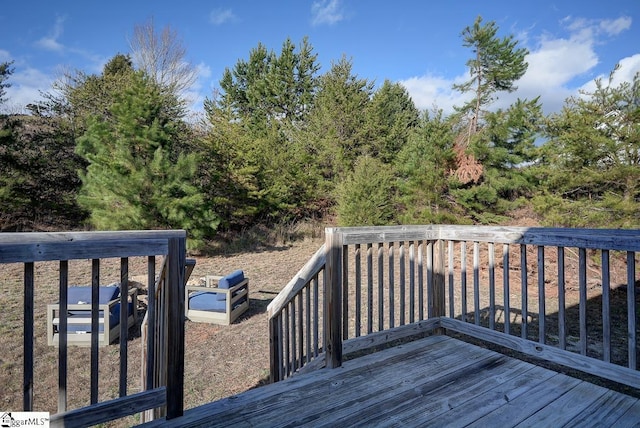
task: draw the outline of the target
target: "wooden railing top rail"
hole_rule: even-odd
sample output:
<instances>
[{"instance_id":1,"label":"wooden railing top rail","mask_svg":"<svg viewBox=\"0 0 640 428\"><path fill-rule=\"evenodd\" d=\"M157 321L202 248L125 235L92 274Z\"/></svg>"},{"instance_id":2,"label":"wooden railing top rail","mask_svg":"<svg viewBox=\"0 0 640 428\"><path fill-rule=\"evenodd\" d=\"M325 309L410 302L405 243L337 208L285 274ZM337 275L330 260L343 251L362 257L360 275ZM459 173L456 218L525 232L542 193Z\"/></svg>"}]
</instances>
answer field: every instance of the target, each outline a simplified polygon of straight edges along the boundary
<instances>
[{"instance_id":1,"label":"wooden railing top rail","mask_svg":"<svg viewBox=\"0 0 640 428\"><path fill-rule=\"evenodd\" d=\"M328 228L326 233L339 233L343 235L342 241L344 245L380 242L391 242L415 240L433 240L442 239L458 241L469 241L492 242L497 243L589 248L611 250L640 251L640 229L583 229L528 227L480 226L438 225L426 225L424 226L400 226Z\"/></svg>"},{"instance_id":2,"label":"wooden railing top rail","mask_svg":"<svg viewBox=\"0 0 640 428\"><path fill-rule=\"evenodd\" d=\"M100 258L146 256L168 254L168 239L175 238L186 238L186 233L183 229L170 231L134 231L96 232L24 233L0 233L0 263L33 262L61 260ZM111 246L103 243L113 241Z\"/></svg>"},{"instance_id":3,"label":"wooden railing top rail","mask_svg":"<svg viewBox=\"0 0 640 428\"><path fill-rule=\"evenodd\" d=\"M304 287L309 283L309 281L323 269L325 265L325 245L323 244L303 267L268 305L267 310L269 318L280 312L298 293Z\"/></svg>"}]
</instances>

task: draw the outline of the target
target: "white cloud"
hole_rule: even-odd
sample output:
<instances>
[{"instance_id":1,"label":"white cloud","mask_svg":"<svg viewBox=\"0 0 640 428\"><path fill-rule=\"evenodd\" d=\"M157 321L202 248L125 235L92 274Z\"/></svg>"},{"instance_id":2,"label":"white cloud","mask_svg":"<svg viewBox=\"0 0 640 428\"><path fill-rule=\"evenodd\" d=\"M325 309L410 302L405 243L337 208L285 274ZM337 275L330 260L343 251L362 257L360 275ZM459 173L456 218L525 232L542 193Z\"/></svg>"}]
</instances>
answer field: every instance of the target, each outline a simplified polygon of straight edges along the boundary
<instances>
[{"instance_id":1,"label":"white cloud","mask_svg":"<svg viewBox=\"0 0 640 428\"><path fill-rule=\"evenodd\" d=\"M14 74L11 75L8 82L12 85L6 91L6 104L2 106L4 110L14 113L23 112L26 105L42 99L40 92L49 90L54 80L48 75L34 68L17 68Z\"/></svg>"},{"instance_id":2,"label":"white cloud","mask_svg":"<svg viewBox=\"0 0 640 428\"><path fill-rule=\"evenodd\" d=\"M221 25L228 22L234 21L237 19L235 15L231 9L216 9L210 12L210 22L215 25Z\"/></svg>"},{"instance_id":3,"label":"white cloud","mask_svg":"<svg viewBox=\"0 0 640 428\"><path fill-rule=\"evenodd\" d=\"M568 96L577 94L579 89L588 88L589 83L584 84L585 80L593 81L593 71L600 61L595 47L603 42L602 38L618 34L631 26L631 18L623 17L613 20L591 20L567 17L562 22L569 33L568 37L560 37L544 34L539 37L537 46L531 48L526 60L529 64L527 72L516 84L518 90L512 93L501 93L499 99L491 108L506 108L518 98L530 100L539 95L545 113L559 112ZM435 105L446 113L453 113L453 106L461 106L466 98L451 90L452 85L459 82L462 78L448 79L426 75L404 80L400 82L405 86L419 109L430 109ZM640 53L620 60L621 67L616 76L617 81L630 81L636 72L640 71ZM518 40L529 40L525 37Z\"/></svg>"},{"instance_id":4,"label":"white cloud","mask_svg":"<svg viewBox=\"0 0 640 428\"><path fill-rule=\"evenodd\" d=\"M58 40L63 33L64 29L63 25L66 18L58 16L56 20L53 30L50 34L40 39L36 43L36 45L46 50L57 52L63 52L65 48Z\"/></svg>"},{"instance_id":5,"label":"white cloud","mask_svg":"<svg viewBox=\"0 0 640 428\"><path fill-rule=\"evenodd\" d=\"M612 87L616 87L625 82L632 82L636 74L640 73L640 52L630 57L626 57L619 61L619 67L615 72L611 84ZM600 75L596 77L596 79L591 80L582 86L579 90L589 93L593 92L596 88L595 80L600 78L603 84L608 84L609 74L605 75Z\"/></svg>"},{"instance_id":6,"label":"white cloud","mask_svg":"<svg viewBox=\"0 0 640 428\"><path fill-rule=\"evenodd\" d=\"M312 16L312 25L315 26L325 24L332 25L344 19L344 15L340 0L318 0L313 3L311 8Z\"/></svg>"}]
</instances>

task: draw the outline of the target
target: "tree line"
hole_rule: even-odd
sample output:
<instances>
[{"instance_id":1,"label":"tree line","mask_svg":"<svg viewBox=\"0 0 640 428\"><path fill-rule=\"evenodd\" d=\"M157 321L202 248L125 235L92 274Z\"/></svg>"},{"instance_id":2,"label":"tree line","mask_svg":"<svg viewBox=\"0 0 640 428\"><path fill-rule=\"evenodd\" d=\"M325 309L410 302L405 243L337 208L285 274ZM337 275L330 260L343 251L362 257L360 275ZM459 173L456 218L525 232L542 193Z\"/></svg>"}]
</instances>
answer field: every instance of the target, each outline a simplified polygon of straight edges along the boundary
<instances>
[{"instance_id":1,"label":"tree line","mask_svg":"<svg viewBox=\"0 0 640 428\"><path fill-rule=\"evenodd\" d=\"M544 117L539 98L518 100L503 110L492 107L501 93L515 91L518 79L526 73L528 51L512 36L499 37L497 24L478 19L461 32L463 44L473 53L467 63L470 80L453 88L469 94L469 101L448 115L437 109L418 111L403 85L386 80L376 88L375 82L353 74L352 61L343 55L324 74L307 37L297 43L286 39L278 52L259 44L244 58L224 71L218 90L205 100L203 116L192 120L182 91L195 79L195 71L184 64L185 49L169 27L157 35L152 22L135 28L131 54L116 54L98 75L73 72L61 77L38 105L29 105L30 115L0 115L0 230L85 226L98 229L186 228L195 247L222 231L237 230L261 223L335 217L339 225L370 225L442 223L501 223L520 207L534 210L546 225L582 227L639 227L640 218L640 78L613 86L614 69L608 80L597 80L593 91L569 98L560 112ZM0 65L0 103L4 101L14 67L11 61Z\"/></svg>"}]
</instances>

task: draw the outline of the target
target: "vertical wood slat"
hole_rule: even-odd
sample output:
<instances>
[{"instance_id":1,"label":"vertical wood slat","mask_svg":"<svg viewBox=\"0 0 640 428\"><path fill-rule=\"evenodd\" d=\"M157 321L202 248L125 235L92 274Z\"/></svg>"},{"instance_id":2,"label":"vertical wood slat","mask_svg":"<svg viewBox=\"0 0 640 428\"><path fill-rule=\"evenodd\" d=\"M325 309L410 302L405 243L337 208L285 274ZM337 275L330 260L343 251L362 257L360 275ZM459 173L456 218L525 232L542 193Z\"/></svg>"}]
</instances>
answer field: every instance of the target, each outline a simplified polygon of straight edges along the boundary
<instances>
[{"instance_id":1,"label":"vertical wood slat","mask_svg":"<svg viewBox=\"0 0 640 428\"><path fill-rule=\"evenodd\" d=\"M124 398L127 394L127 374L128 352L128 282L128 258L121 258L120 287L120 335L119 339L120 359L119 390L119 396Z\"/></svg>"},{"instance_id":2,"label":"vertical wood slat","mask_svg":"<svg viewBox=\"0 0 640 428\"><path fill-rule=\"evenodd\" d=\"M34 293L34 262L28 262L24 264L24 321L23 344L24 359L23 364L23 411L33 411L34 358Z\"/></svg>"},{"instance_id":3,"label":"vertical wood slat","mask_svg":"<svg viewBox=\"0 0 640 428\"><path fill-rule=\"evenodd\" d=\"M349 337L349 277L348 273L349 267L349 252L347 247L342 248L342 256L343 258L341 267L342 279L342 286L340 291L342 298L342 340L347 340Z\"/></svg>"},{"instance_id":4,"label":"vertical wood slat","mask_svg":"<svg viewBox=\"0 0 640 428\"><path fill-rule=\"evenodd\" d=\"M461 320L466 323L467 320L467 271L466 248L466 241L462 241L460 244L460 253L461 287Z\"/></svg>"},{"instance_id":5,"label":"vertical wood slat","mask_svg":"<svg viewBox=\"0 0 640 428\"><path fill-rule=\"evenodd\" d=\"M389 328L395 328L395 319L394 315L395 307L394 274L394 243L389 241L388 246L388 259L389 261L388 266L389 272L388 276L389 280L388 290L389 298Z\"/></svg>"},{"instance_id":6,"label":"vertical wood slat","mask_svg":"<svg viewBox=\"0 0 640 428\"><path fill-rule=\"evenodd\" d=\"M565 285L565 266L564 247L558 247L557 251L558 279L558 308L559 340L559 348L566 351L566 318Z\"/></svg>"},{"instance_id":7,"label":"vertical wood slat","mask_svg":"<svg viewBox=\"0 0 640 428\"><path fill-rule=\"evenodd\" d=\"M495 330L496 307L495 306L495 247L493 242L488 243L489 269L489 327L491 330Z\"/></svg>"},{"instance_id":8,"label":"vertical wood slat","mask_svg":"<svg viewBox=\"0 0 640 428\"><path fill-rule=\"evenodd\" d=\"M520 246L520 256L521 278L521 336L523 339L527 339L528 333L528 279L528 274L526 245L522 244Z\"/></svg>"},{"instance_id":9,"label":"vertical wood slat","mask_svg":"<svg viewBox=\"0 0 640 428\"><path fill-rule=\"evenodd\" d=\"M59 347L58 351L59 357L58 362L59 366L58 373L58 413L66 411L67 407L67 342L68 327L67 323L68 305L68 260L61 260L59 271L59 291L60 301L59 306L60 310L59 315Z\"/></svg>"},{"instance_id":10,"label":"vertical wood slat","mask_svg":"<svg viewBox=\"0 0 640 428\"><path fill-rule=\"evenodd\" d=\"M91 369L90 382L90 403L93 404L97 403L98 399L98 379L99 357L98 348L99 340L99 297L100 275L100 259L92 259L92 278L91 282L92 286L91 293L91 360L90 365Z\"/></svg>"},{"instance_id":11,"label":"vertical wood slat","mask_svg":"<svg viewBox=\"0 0 640 428\"><path fill-rule=\"evenodd\" d=\"M434 294L434 241L428 241L426 251L427 275L427 318L429 319L434 317L433 310L434 302L433 304Z\"/></svg>"},{"instance_id":12,"label":"vertical wood slat","mask_svg":"<svg viewBox=\"0 0 640 428\"><path fill-rule=\"evenodd\" d=\"M284 329L283 334L283 348L284 370L284 376L285 378L290 376L292 371L290 361L291 361L290 344L290 318L289 309L291 302L284 307L282 314L283 318L283 325Z\"/></svg>"},{"instance_id":13,"label":"vertical wood slat","mask_svg":"<svg viewBox=\"0 0 640 428\"><path fill-rule=\"evenodd\" d=\"M342 283L343 277L343 253L344 251L342 234L331 229L326 232L326 249L327 253L326 260L326 268L327 282L325 282L326 310L324 314L326 341L325 356L326 360L325 365L328 368L336 368L342 366L342 328L341 324L342 320L342 298L341 294L343 291Z\"/></svg>"},{"instance_id":14,"label":"vertical wood slat","mask_svg":"<svg viewBox=\"0 0 640 428\"><path fill-rule=\"evenodd\" d=\"M290 301L290 315L289 319L290 323L290 331L291 335L290 342L291 366L291 371L292 375L298 368L297 363L297 341L296 318L296 300L295 298Z\"/></svg>"},{"instance_id":15,"label":"vertical wood slat","mask_svg":"<svg viewBox=\"0 0 640 428\"><path fill-rule=\"evenodd\" d=\"M180 238L169 238L168 243L167 289L168 294L167 317L168 315L167 360L167 419L172 419L183 415L184 409L184 360L185 340L184 329L185 307L185 285L186 261L186 237Z\"/></svg>"},{"instance_id":16,"label":"vertical wood slat","mask_svg":"<svg viewBox=\"0 0 640 428\"><path fill-rule=\"evenodd\" d=\"M449 303L449 317L455 318L455 310L454 287L454 241L449 240L448 243L448 281Z\"/></svg>"},{"instance_id":17,"label":"vertical wood slat","mask_svg":"<svg viewBox=\"0 0 640 428\"><path fill-rule=\"evenodd\" d=\"M419 313L419 320L425 320L424 309L425 304L424 301L424 259L423 255L424 251L424 241L419 241L418 244L418 299L419 303L418 307Z\"/></svg>"},{"instance_id":18,"label":"vertical wood slat","mask_svg":"<svg viewBox=\"0 0 640 428\"><path fill-rule=\"evenodd\" d=\"M319 277L317 273L312 280L313 288L313 304L314 310L313 331L314 357L317 357L319 354L319 316Z\"/></svg>"},{"instance_id":19,"label":"vertical wood slat","mask_svg":"<svg viewBox=\"0 0 640 428\"><path fill-rule=\"evenodd\" d=\"M361 248L360 244L356 244L355 247L354 261L355 263L355 282L356 280L355 289L355 337L361 337L361 316L362 306L361 301L362 295L361 297L362 280L361 276L362 272L361 265Z\"/></svg>"},{"instance_id":20,"label":"vertical wood slat","mask_svg":"<svg viewBox=\"0 0 640 428\"><path fill-rule=\"evenodd\" d=\"M305 317L306 323L305 321L306 330L305 335L306 341L306 357L305 362L308 363L311 361L311 343L312 339L311 330L311 324L312 320L311 313L311 284L307 284L304 289L306 290L305 295L305 305L306 303Z\"/></svg>"},{"instance_id":21,"label":"vertical wood slat","mask_svg":"<svg viewBox=\"0 0 640 428\"><path fill-rule=\"evenodd\" d=\"M304 364L304 349L305 351L304 342L305 337L304 334L304 328L303 319L304 315L303 306L303 295L302 290L298 295L298 317L297 322L298 326L298 368L301 368Z\"/></svg>"},{"instance_id":22,"label":"vertical wood slat","mask_svg":"<svg viewBox=\"0 0 640 428\"><path fill-rule=\"evenodd\" d=\"M400 299L399 312L399 326L405 325L406 321L406 315L405 317L406 307L406 283L405 279L406 275L405 256L405 246L402 240L399 244L399 295Z\"/></svg>"},{"instance_id":23,"label":"vertical wood slat","mask_svg":"<svg viewBox=\"0 0 640 428\"><path fill-rule=\"evenodd\" d=\"M146 390L150 390L156 387L153 382L154 372L156 368L156 336L155 331L157 331L156 318L156 302L155 259L154 255L147 258L147 288L148 292L147 307L147 330L151 332L151 334L147 334L147 347L146 351L147 355L146 362Z\"/></svg>"},{"instance_id":24,"label":"vertical wood slat","mask_svg":"<svg viewBox=\"0 0 640 428\"><path fill-rule=\"evenodd\" d=\"M587 354L587 280L586 270L587 266L586 253L586 248L579 248L579 320L580 342L580 352L583 356Z\"/></svg>"},{"instance_id":25,"label":"vertical wood slat","mask_svg":"<svg viewBox=\"0 0 640 428\"><path fill-rule=\"evenodd\" d=\"M382 243L378 243L377 263L378 271L378 331L384 330L384 248Z\"/></svg>"},{"instance_id":26,"label":"vertical wood slat","mask_svg":"<svg viewBox=\"0 0 640 428\"><path fill-rule=\"evenodd\" d=\"M603 330L602 334L603 340L603 360L606 362L611 362L611 333L610 298L610 259L608 250L601 250L602 270L602 318Z\"/></svg>"},{"instance_id":27,"label":"vertical wood slat","mask_svg":"<svg viewBox=\"0 0 640 428\"><path fill-rule=\"evenodd\" d=\"M628 312L627 316L628 320L628 367L635 370L637 369L637 361L636 352L638 344L637 341L637 322L636 318L637 314L636 301L636 295L635 272L636 268L635 255L634 251L627 251L627 308Z\"/></svg>"},{"instance_id":28,"label":"vertical wood slat","mask_svg":"<svg viewBox=\"0 0 640 428\"><path fill-rule=\"evenodd\" d=\"M273 383L282 380L282 374L280 369L281 365L280 353L281 337L279 329L279 321L282 315L278 314L269 318L269 324L270 338L269 345L270 353L269 351L270 359L270 382Z\"/></svg>"},{"instance_id":29,"label":"vertical wood slat","mask_svg":"<svg viewBox=\"0 0 640 428\"><path fill-rule=\"evenodd\" d=\"M510 312L510 246L507 244L503 244L503 284L504 316L504 333L508 335L510 334L511 313Z\"/></svg>"},{"instance_id":30,"label":"vertical wood slat","mask_svg":"<svg viewBox=\"0 0 640 428\"><path fill-rule=\"evenodd\" d=\"M444 240L438 240L435 245L433 261L434 293L433 301L434 305L433 310L434 317L442 317L446 315L445 296L445 259ZM442 329L437 329L441 332Z\"/></svg>"},{"instance_id":31,"label":"vertical wood slat","mask_svg":"<svg viewBox=\"0 0 640 428\"><path fill-rule=\"evenodd\" d=\"M414 242L410 240L409 245L409 322L411 323L415 322L415 265Z\"/></svg>"},{"instance_id":32,"label":"vertical wood slat","mask_svg":"<svg viewBox=\"0 0 640 428\"><path fill-rule=\"evenodd\" d=\"M479 242L475 241L473 244L473 284L474 306L474 321L476 325L480 325L480 292L479 285L480 281L479 266L480 251L479 250Z\"/></svg>"},{"instance_id":33,"label":"vertical wood slat","mask_svg":"<svg viewBox=\"0 0 640 428\"><path fill-rule=\"evenodd\" d=\"M367 243L367 256L366 254L367 261L367 300L368 304L367 321L367 333L369 334L373 332L373 308L374 304L373 281L373 262L372 243Z\"/></svg>"},{"instance_id":34,"label":"vertical wood slat","mask_svg":"<svg viewBox=\"0 0 640 428\"><path fill-rule=\"evenodd\" d=\"M545 286L545 250L544 246L538 246L537 250L538 260L538 303L539 325L539 336L538 340L540 344L545 344L546 325Z\"/></svg>"}]
</instances>

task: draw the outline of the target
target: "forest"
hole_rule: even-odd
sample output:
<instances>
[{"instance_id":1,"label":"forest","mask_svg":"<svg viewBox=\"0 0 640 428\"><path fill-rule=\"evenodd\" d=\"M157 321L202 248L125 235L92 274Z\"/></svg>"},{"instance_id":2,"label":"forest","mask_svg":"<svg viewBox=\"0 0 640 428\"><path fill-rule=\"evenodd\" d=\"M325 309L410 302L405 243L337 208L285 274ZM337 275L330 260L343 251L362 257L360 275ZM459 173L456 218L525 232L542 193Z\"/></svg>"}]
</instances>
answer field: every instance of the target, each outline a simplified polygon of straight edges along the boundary
<instances>
[{"instance_id":1,"label":"forest","mask_svg":"<svg viewBox=\"0 0 640 428\"><path fill-rule=\"evenodd\" d=\"M158 31L150 24L136 26L129 54L115 54L98 75L75 70L62 76L40 102L26 106L28 114L0 114L0 231L21 231L75 229L104 230L186 228L194 250L215 237L261 225L269 227L312 219L338 225L447 224L501 224L521 209L535 214L541 224L549 226L635 228L640 227L640 76L616 86L612 84L615 68L608 79L597 79L594 91L568 98L560 112L545 116L539 99L519 99L504 110L493 106L502 93L516 91L518 79L526 73L528 52L513 36L499 37L496 23L478 18L461 32L461 43L469 50L468 81L453 88L469 95L469 102L447 115L437 108L420 112L403 86L388 80L381 83L354 74L351 59L344 55L323 72L309 38L284 41L278 51L258 43L245 58L225 70L218 87L205 101L203 113L192 115L183 94L197 76L176 33L168 27ZM14 68L13 62L0 63L0 107L5 101Z\"/></svg>"}]
</instances>

